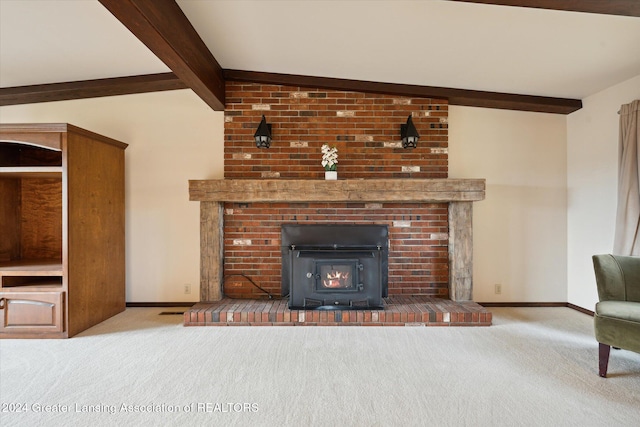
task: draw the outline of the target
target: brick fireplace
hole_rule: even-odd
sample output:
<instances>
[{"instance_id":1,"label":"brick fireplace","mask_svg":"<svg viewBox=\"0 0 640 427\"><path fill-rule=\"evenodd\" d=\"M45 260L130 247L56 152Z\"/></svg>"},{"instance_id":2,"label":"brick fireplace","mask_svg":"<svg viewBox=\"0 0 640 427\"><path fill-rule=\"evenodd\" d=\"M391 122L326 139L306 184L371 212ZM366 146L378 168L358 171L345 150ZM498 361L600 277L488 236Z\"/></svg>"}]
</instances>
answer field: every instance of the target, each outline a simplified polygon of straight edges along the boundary
<instances>
[{"instance_id":1,"label":"brick fireplace","mask_svg":"<svg viewBox=\"0 0 640 427\"><path fill-rule=\"evenodd\" d=\"M449 297L454 300L472 300L472 202L484 199L485 181L480 179L380 179L327 181L323 180L223 179L213 180L190 181L190 200L200 201L201 217L201 301L213 301L222 298L222 284L225 278L236 274L222 268L228 260L225 251L230 240L231 247L238 246L243 247L242 258L248 260L243 267L250 268L253 262L265 262L267 257L276 263L278 271L281 266L280 253L280 227L283 223L283 215L261 217L261 211L256 211L251 226L239 231L245 233L243 239L234 239L227 234L229 226L224 223L232 212L225 208L231 203L285 206L321 203L328 195L333 203L376 203L398 205L401 211L407 203L447 205L448 219L447 247L448 251ZM273 229L273 234L251 235L252 229L262 219ZM413 247L406 248L406 241L401 239L397 244L419 263L421 253L415 253ZM356 223L352 218L331 216L331 222ZM392 281L393 245L389 252L389 280ZM370 216L362 221L375 223ZM279 273L274 270L272 274L278 274L277 288L280 283ZM269 269L257 273L267 276ZM389 284L389 295L393 295L391 282Z\"/></svg>"},{"instance_id":2,"label":"brick fireplace","mask_svg":"<svg viewBox=\"0 0 640 427\"><path fill-rule=\"evenodd\" d=\"M275 297L281 296L281 275L280 230L282 224L377 224L387 226L389 231L389 297L420 297L460 301L471 301L471 203L484 198L484 180L448 180L448 106L446 100L408 97L240 82L226 82L227 101L225 113L224 180L190 181L190 198L201 202L202 251L201 301L219 301L223 296L235 298L264 298L265 293L248 282L247 277ZM339 152L338 181L324 181L320 147L325 143L337 147ZM400 140L400 125L405 123L410 113L421 136L416 149L403 149ZM272 126L273 140L269 149L257 149L252 137L263 115Z\"/></svg>"}]
</instances>

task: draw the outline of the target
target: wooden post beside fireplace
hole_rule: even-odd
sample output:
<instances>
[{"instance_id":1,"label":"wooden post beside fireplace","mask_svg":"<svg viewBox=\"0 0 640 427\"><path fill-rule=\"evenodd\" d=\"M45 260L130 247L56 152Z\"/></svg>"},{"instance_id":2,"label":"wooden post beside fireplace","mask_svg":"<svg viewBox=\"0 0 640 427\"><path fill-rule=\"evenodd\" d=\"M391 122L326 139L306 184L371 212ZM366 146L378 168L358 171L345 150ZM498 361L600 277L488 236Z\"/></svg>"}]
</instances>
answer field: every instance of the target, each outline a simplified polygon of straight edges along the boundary
<instances>
[{"instance_id":1,"label":"wooden post beside fireplace","mask_svg":"<svg viewBox=\"0 0 640 427\"><path fill-rule=\"evenodd\" d=\"M200 301L218 301L222 298L223 268L223 232L224 202L252 203L256 202L279 203L299 203L323 201L328 199L338 202L362 202L449 203L449 297L455 301L470 301L472 297L472 263L473 259L472 242L472 202L483 200L485 196L485 179L351 179L334 181L279 179L220 179L216 180L189 180L190 201L200 201L201 268Z\"/></svg>"}]
</instances>

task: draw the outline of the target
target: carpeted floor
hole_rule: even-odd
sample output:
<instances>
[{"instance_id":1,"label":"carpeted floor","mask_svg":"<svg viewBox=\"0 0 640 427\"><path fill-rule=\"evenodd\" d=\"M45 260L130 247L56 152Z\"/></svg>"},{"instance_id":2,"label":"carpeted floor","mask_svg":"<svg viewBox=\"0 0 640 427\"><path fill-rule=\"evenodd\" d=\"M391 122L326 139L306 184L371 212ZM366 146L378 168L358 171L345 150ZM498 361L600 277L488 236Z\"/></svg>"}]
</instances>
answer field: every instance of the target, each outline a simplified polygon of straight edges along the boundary
<instances>
[{"instance_id":1,"label":"carpeted floor","mask_svg":"<svg viewBox=\"0 0 640 427\"><path fill-rule=\"evenodd\" d=\"M640 354L612 350L608 379L597 376L597 344L593 337L592 317L567 308L492 308L494 326L481 328L417 327L183 327L181 315L158 315L173 309L133 308L69 340L0 340L0 426L134 426L229 425L252 426L428 426L637 426L640 419Z\"/></svg>"}]
</instances>

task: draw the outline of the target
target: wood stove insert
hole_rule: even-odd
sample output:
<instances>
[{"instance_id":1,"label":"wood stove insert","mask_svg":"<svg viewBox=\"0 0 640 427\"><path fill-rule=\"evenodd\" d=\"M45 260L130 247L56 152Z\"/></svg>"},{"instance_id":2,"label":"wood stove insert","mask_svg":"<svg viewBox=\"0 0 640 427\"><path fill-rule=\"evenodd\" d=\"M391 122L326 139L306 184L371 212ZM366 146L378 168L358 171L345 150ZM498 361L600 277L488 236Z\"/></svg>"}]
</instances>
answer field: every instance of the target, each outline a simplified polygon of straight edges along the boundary
<instances>
[{"instance_id":1,"label":"wood stove insert","mask_svg":"<svg viewBox=\"0 0 640 427\"><path fill-rule=\"evenodd\" d=\"M388 294L388 227L384 225L319 224L315 225L293 224L284 224L281 229L282 239L282 295L289 295L289 309L350 309L383 308L383 298Z\"/></svg>"}]
</instances>

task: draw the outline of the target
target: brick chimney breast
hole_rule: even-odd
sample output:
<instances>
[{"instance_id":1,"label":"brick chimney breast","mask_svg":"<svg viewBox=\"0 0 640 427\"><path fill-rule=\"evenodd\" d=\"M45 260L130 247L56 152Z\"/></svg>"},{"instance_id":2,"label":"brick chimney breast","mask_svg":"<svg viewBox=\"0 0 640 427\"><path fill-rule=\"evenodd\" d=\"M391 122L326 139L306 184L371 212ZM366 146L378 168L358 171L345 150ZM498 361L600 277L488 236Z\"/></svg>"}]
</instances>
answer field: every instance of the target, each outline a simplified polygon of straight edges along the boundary
<instances>
[{"instance_id":1,"label":"brick chimney breast","mask_svg":"<svg viewBox=\"0 0 640 427\"><path fill-rule=\"evenodd\" d=\"M377 179L448 178L448 103L441 99L401 97L366 93L228 81L226 85L226 97L224 151L224 179L297 179L324 180L324 170L321 164L321 145L328 144L338 148L338 179ZM328 193L326 201L297 203L224 203L224 275L243 274L251 277L264 288L277 295L281 285L280 226L284 223L313 224L335 223L384 224L389 226L389 295L424 295L449 298L448 212L448 203L380 203L375 200L344 202L333 202ZM403 149L400 140L400 128L410 114L420 135L417 149ZM269 149L258 149L252 137L263 114L272 126L272 143ZM246 288L248 298L263 296L255 289Z\"/></svg>"}]
</instances>

